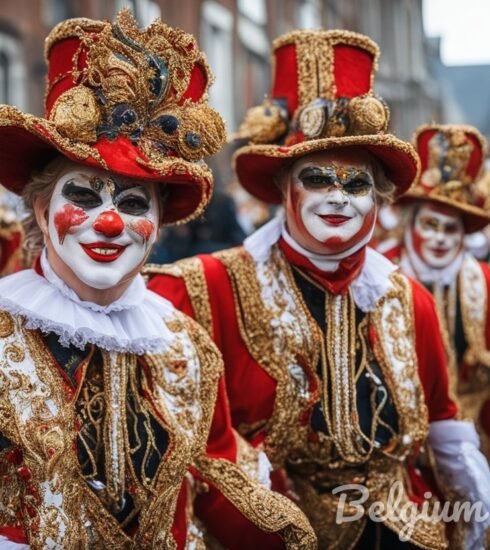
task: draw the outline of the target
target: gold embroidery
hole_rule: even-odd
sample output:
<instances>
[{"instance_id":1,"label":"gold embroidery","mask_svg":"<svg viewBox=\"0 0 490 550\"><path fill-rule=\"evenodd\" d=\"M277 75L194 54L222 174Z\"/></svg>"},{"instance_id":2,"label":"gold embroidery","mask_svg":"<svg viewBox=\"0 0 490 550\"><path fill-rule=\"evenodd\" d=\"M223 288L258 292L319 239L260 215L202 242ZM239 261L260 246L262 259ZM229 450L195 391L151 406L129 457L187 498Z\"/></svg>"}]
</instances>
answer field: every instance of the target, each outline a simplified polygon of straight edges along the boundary
<instances>
[{"instance_id":1,"label":"gold embroidery","mask_svg":"<svg viewBox=\"0 0 490 550\"><path fill-rule=\"evenodd\" d=\"M230 501L235 506L250 520L266 532L277 532L284 540L288 549L304 550L317 548L316 537L310 525L302 513L293 504L289 499L277 493L271 492L249 477L237 466L223 459L212 459L204 457L196 462L197 469L208 479L219 488ZM259 494L261 498L256 498Z\"/></svg>"},{"instance_id":2,"label":"gold embroidery","mask_svg":"<svg viewBox=\"0 0 490 550\"><path fill-rule=\"evenodd\" d=\"M14 466L15 474L8 481L0 479L0 493L10 497L1 500L0 517L2 524L11 525L14 517L27 534L30 546L35 550L43 548L48 537L60 548L115 548L119 549L159 547L176 548L171 531L178 494L188 467L204 451L214 408L218 380L222 367L218 352L202 328L176 311L171 328L175 333L175 344L166 356L148 355L143 358L149 364L148 378L136 369L135 357L128 363L124 354L118 354L114 365L123 370L127 369L131 383L137 375L143 386L143 394L152 396L149 401L163 420L169 437L168 450L162 459L154 481L141 504L139 528L133 539L129 538L95 493L89 487L83 478L73 446L77 436L75 417L75 393L63 388L61 376L41 335L35 331L25 330L19 317L9 318L15 330L0 341L0 433L12 442L12 448L0 453L0 472L10 472ZM118 454L125 447L127 453L127 433L118 433L121 440L113 450ZM15 453L16 445L21 451L16 462L8 462L6 457L10 451ZM107 385L117 386L115 376L106 376ZM113 400L109 394L105 398L109 407ZM9 320L8 314L3 313L2 318ZM188 368L180 366L183 360ZM106 433L106 440L113 435Z\"/></svg>"},{"instance_id":3,"label":"gold embroidery","mask_svg":"<svg viewBox=\"0 0 490 550\"><path fill-rule=\"evenodd\" d=\"M313 433L307 424L312 405L320 399L317 389L320 385L316 372L323 336L303 301L292 275L290 266L275 245L268 261L256 264L243 248L224 251L216 254L226 267L232 284L240 333L251 355L277 382L273 414L263 429L266 433L264 448L276 468L286 467L295 491L300 497L300 505L313 525L321 547L346 548L354 546L363 529L363 519L355 524L335 525L335 513L340 499L327 490L318 492L315 485L330 488L347 483L363 483L371 487L371 499L386 502L390 486L398 479L402 482L402 502L408 502L408 487L401 461L426 436L427 412L419 382L413 335L413 304L408 280L398 275L392 276L393 287L380 302L374 312L367 315L367 327L358 329L367 332L370 325L375 326L379 341L373 351L398 414L400 436L393 435L391 445L384 449L374 449L368 460L351 466L336 457L333 439L321 432ZM443 529L428 522L418 522L410 540L423 548L442 548L446 547ZM404 527L404 522L399 518L386 523L398 533ZM367 334L362 333L361 345L368 345Z\"/></svg>"},{"instance_id":4,"label":"gold embroidery","mask_svg":"<svg viewBox=\"0 0 490 550\"><path fill-rule=\"evenodd\" d=\"M9 313L4 311L0 311L0 338L4 338L8 337L13 333L14 329L14 322L12 317Z\"/></svg>"},{"instance_id":5,"label":"gold embroidery","mask_svg":"<svg viewBox=\"0 0 490 550\"><path fill-rule=\"evenodd\" d=\"M184 279L186 290L192 304L196 321L211 335L213 334L212 315L209 298L209 294L201 260L196 257L192 258L187 258L170 265L165 265L149 264L145 265L142 271L143 275L151 275L162 274Z\"/></svg>"},{"instance_id":6,"label":"gold embroidery","mask_svg":"<svg viewBox=\"0 0 490 550\"><path fill-rule=\"evenodd\" d=\"M464 334L468 345L464 355L464 361L471 366L478 364L490 367L490 350L487 350L486 341L486 327L488 302L486 281L483 273L477 261L472 256L467 256L459 273L459 290L463 320Z\"/></svg>"}]
</instances>

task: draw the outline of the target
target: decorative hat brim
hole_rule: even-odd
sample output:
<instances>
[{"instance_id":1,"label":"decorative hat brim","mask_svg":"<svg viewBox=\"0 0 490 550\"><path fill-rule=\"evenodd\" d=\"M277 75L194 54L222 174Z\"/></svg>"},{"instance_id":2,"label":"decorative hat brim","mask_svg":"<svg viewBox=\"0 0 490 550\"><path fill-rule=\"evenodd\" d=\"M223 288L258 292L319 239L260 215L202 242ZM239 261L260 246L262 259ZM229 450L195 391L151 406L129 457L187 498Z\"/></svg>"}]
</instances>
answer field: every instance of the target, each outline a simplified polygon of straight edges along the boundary
<instances>
[{"instance_id":1,"label":"decorative hat brim","mask_svg":"<svg viewBox=\"0 0 490 550\"><path fill-rule=\"evenodd\" d=\"M80 164L104 169L119 175L144 181L167 184L168 194L165 200L164 224L185 223L201 214L209 202L212 193L213 179L211 171L203 162L195 163L172 157L149 159L137 146L124 136L111 140L100 138L94 145L71 140L60 134L53 123L46 119L23 113L14 107L0 104L0 183L15 193L21 194L33 171L41 169L58 153Z\"/></svg>"},{"instance_id":2,"label":"decorative hat brim","mask_svg":"<svg viewBox=\"0 0 490 550\"><path fill-rule=\"evenodd\" d=\"M234 165L239 181L246 190L258 199L270 204L280 204L282 200L281 192L274 179L285 163L291 160L314 152L331 150L337 148L360 147L364 149L379 161L387 177L395 186L395 196L398 197L408 190L417 179L420 171L420 164L418 156L412 146L390 134L370 135L334 137L306 141L290 146L266 145L249 145L242 147L235 152L234 159Z\"/></svg>"},{"instance_id":3,"label":"decorative hat brim","mask_svg":"<svg viewBox=\"0 0 490 550\"><path fill-rule=\"evenodd\" d=\"M483 208L467 204L465 204L441 195L429 195L416 189L411 190L398 200L398 204L407 204L416 201L425 201L437 203L452 207L461 213L464 226L466 233L472 233L480 230L487 226L490 222L490 212L486 212Z\"/></svg>"}]
</instances>

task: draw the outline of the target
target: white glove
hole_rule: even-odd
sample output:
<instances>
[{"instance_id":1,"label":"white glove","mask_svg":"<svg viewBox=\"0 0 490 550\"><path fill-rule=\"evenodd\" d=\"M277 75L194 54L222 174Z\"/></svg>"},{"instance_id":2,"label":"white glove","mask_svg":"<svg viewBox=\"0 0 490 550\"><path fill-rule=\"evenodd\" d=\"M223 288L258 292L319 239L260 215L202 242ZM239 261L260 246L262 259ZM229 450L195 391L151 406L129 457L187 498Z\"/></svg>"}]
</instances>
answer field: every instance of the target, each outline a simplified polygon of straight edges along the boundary
<instances>
[{"instance_id":1,"label":"white glove","mask_svg":"<svg viewBox=\"0 0 490 550\"><path fill-rule=\"evenodd\" d=\"M30 548L29 545L25 545L27 544L13 542L1 535L0 536L0 550L26 550Z\"/></svg>"},{"instance_id":2,"label":"white glove","mask_svg":"<svg viewBox=\"0 0 490 550\"><path fill-rule=\"evenodd\" d=\"M480 509L475 511L472 515L470 523L466 524L465 545L466 550L483 550L484 546L486 531L490 526L490 469L486 459L479 449L479 438L472 422L452 420L443 420L430 423L429 429L429 441L432 447L438 468L452 490L463 500L472 504L479 503ZM475 516L480 521L475 521Z\"/></svg>"}]
</instances>

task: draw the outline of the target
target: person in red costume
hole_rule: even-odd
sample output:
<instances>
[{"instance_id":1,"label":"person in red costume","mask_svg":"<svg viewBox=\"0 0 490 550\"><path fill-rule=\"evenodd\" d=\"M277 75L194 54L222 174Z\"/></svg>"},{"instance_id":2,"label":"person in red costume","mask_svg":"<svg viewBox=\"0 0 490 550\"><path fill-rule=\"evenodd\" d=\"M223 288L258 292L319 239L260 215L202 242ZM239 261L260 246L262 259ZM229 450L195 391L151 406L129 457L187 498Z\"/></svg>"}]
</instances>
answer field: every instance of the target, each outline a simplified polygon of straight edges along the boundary
<instances>
[{"instance_id":1,"label":"person in red costume","mask_svg":"<svg viewBox=\"0 0 490 550\"><path fill-rule=\"evenodd\" d=\"M188 259L169 266L148 266L149 288L171 300L180 309L197 319L211 334L224 356L226 384L235 428L258 449L265 450L274 468L274 485L295 498L315 529L321 548L413 548L440 549L448 545L443 525L421 516L414 521L404 512L415 502L423 502L427 488L413 466L420 448L430 438L441 473L462 498L489 510L490 475L471 423L457 421L457 408L449 396L445 354L433 299L421 285L397 272L396 266L369 247L379 205L407 190L420 173L416 150L387 132L388 108L372 89L379 52L376 44L362 34L335 31L294 31L274 41L274 80L270 98L249 112L239 132L252 142L236 151L235 168L239 181L252 195L270 204L283 205L276 217L244 241L243 247ZM468 548L478 548L486 525L470 520L466 535ZM375 502L376 509L390 509L379 521L368 507Z\"/></svg>"},{"instance_id":2,"label":"person in red costume","mask_svg":"<svg viewBox=\"0 0 490 550\"><path fill-rule=\"evenodd\" d=\"M23 236L21 224L15 211L15 206L12 200L13 195L7 192L4 188L0 186L0 277L17 271L23 267L23 257L22 252Z\"/></svg>"},{"instance_id":3,"label":"person in red costume","mask_svg":"<svg viewBox=\"0 0 490 550\"><path fill-rule=\"evenodd\" d=\"M403 243L387 252L393 261L399 262L402 271L425 285L434 295L442 324L449 360L449 371L453 387L459 399L462 414L474 420L479 430L484 451L490 459L490 310L488 306L490 283L490 270L487 264L478 262L464 247L464 236L480 230L490 223L490 199L484 181L480 180L487 146L484 138L476 128L464 125L443 125L431 124L419 127L415 132L414 143L422 161L422 174L416 186L399 201L405 223Z\"/></svg>"},{"instance_id":4,"label":"person in red costume","mask_svg":"<svg viewBox=\"0 0 490 550\"><path fill-rule=\"evenodd\" d=\"M0 546L1 550L61 548L178 549L216 546L230 548L316 548L316 538L304 515L288 498L268 490L268 462L232 430L219 352L201 326L146 288L140 270L163 223L183 222L199 214L210 200L212 173L200 159L217 151L224 140L224 123L206 102L211 73L193 37L158 20L142 31L128 10L123 10L114 22L74 19L61 22L46 39L46 57L49 64L45 119L25 114L10 106L0 105L0 181L9 189L22 194L27 212L25 239L36 266L0 280Z\"/></svg>"}]
</instances>

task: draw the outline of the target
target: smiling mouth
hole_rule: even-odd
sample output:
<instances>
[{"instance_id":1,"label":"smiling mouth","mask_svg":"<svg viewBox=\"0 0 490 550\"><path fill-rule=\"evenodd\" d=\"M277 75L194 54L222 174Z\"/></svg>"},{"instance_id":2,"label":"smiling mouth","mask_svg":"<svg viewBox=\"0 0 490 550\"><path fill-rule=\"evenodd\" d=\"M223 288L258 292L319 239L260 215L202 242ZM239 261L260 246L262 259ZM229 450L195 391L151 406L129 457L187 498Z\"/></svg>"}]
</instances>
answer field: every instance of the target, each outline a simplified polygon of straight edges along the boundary
<instances>
[{"instance_id":1,"label":"smiling mouth","mask_svg":"<svg viewBox=\"0 0 490 550\"><path fill-rule=\"evenodd\" d=\"M119 245L114 243L100 242L95 243L81 244L83 249L89 257L95 261L100 262L112 262L118 259L122 254L126 248L126 246Z\"/></svg>"},{"instance_id":2,"label":"smiling mouth","mask_svg":"<svg viewBox=\"0 0 490 550\"><path fill-rule=\"evenodd\" d=\"M323 221L329 225L336 226L342 225L343 224L347 222L351 219L351 217L342 215L334 214L331 214L327 215L318 215Z\"/></svg>"},{"instance_id":3,"label":"smiling mouth","mask_svg":"<svg viewBox=\"0 0 490 550\"><path fill-rule=\"evenodd\" d=\"M448 249L444 248L432 248L431 251L436 257L441 257L445 256L448 252Z\"/></svg>"}]
</instances>

